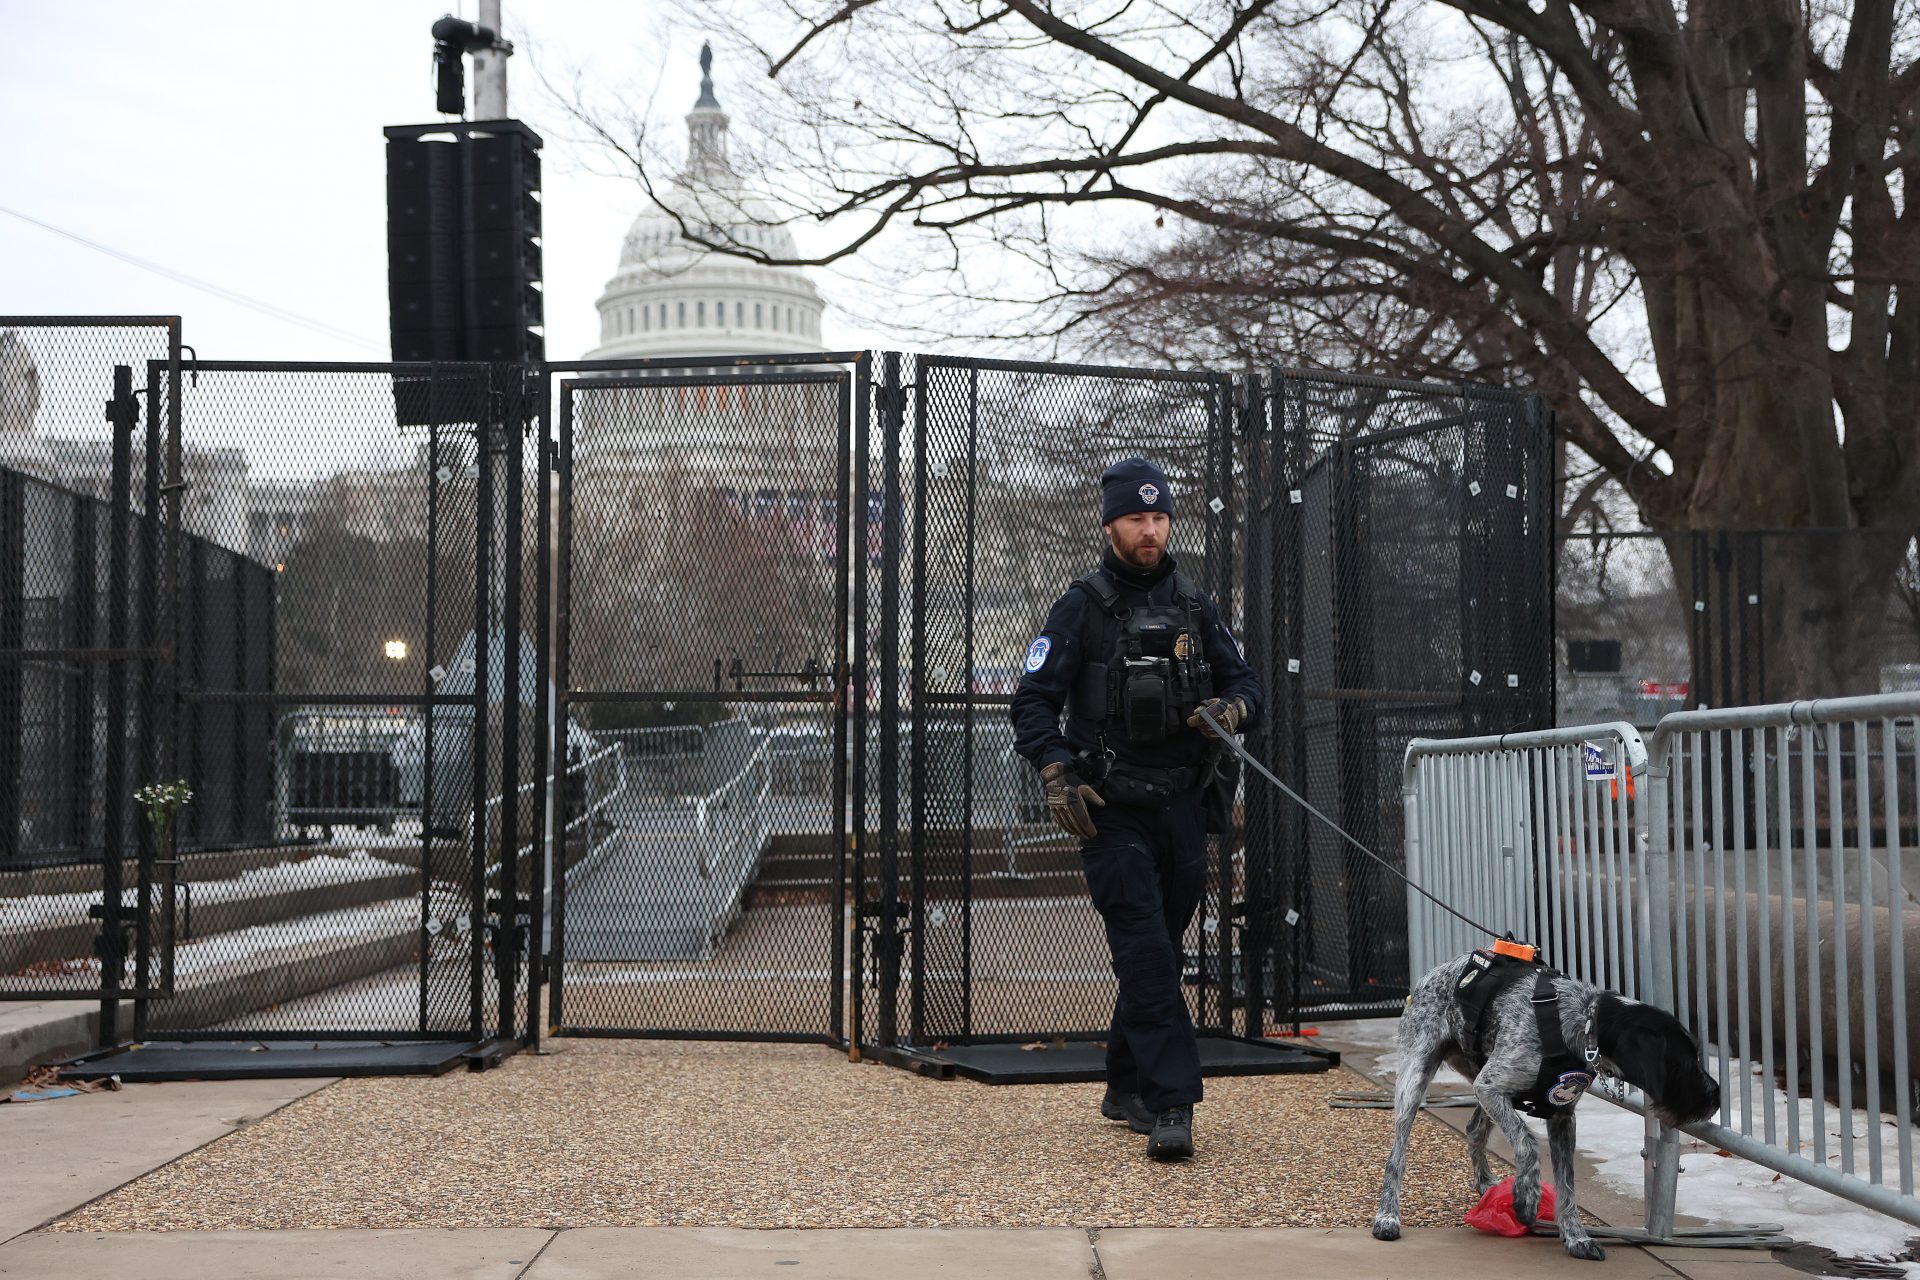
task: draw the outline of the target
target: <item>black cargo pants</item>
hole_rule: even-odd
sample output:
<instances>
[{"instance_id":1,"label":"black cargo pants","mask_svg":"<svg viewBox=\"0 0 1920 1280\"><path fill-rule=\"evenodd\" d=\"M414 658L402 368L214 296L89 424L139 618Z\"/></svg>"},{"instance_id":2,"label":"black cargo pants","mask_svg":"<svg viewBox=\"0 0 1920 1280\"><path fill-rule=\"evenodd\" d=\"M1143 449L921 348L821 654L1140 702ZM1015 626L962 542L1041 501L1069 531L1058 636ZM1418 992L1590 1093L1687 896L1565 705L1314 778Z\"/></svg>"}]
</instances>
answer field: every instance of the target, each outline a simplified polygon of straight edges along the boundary
<instances>
[{"instance_id":1,"label":"black cargo pants","mask_svg":"<svg viewBox=\"0 0 1920 1280\"><path fill-rule=\"evenodd\" d=\"M1155 1112L1200 1101L1202 1084L1193 1023L1181 986L1182 940L1204 894L1206 842L1202 792L1190 790L1160 808L1112 804L1092 810L1099 834L1081 844L1082 862L1093 904L1103 917L1119 992L1107 1043L1107 1081L1120 1092L1139 1092L1147 1108Z\"/></svg>"}]
</instances>

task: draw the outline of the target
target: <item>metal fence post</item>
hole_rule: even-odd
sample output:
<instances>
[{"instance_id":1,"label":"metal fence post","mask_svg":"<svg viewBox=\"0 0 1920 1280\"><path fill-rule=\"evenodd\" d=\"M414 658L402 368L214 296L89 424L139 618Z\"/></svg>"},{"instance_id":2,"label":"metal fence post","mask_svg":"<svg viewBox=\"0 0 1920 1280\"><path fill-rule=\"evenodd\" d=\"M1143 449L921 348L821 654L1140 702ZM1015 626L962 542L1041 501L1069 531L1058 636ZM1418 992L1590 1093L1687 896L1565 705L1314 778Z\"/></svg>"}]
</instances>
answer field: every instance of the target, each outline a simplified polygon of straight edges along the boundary
<instances>
[{"instance_id":1,"label":"metal fence post","mask_svg":"<svg viewBox=\"0 0 1920 1280\"><path fill-rule=\"evenodd\" d=\"M901 382L901 356L890 351L882 357L883 385L881 392L883 521L881 600L881 711L880 884L877 945L879 974L877 1041L884 1047L892 1047L898 1039L897 1000L902 946L899 928L899 732L901 709L900 653L902 520L901 437L904 427L904 392Z\"/></svg>"},{"instance_id":2,"label":"metal fence post","mask_svg":"<svg viewBox=\"0 0 1920 1280\"><path fill-rule=\"evenodd\" d=\"M1646 882L1643 898L1648 916L1642 942L1645 995L1651 1003L1670 1011L1674 1008L1671 917L1669 755L1672 739L1656 733L1645 770L1646 800L1640 811ZM1649 1114L1646 1118L1644 1190L1647 1235L1655 1239L1671 1239L1674 1223L1679 1157L1677 1134Z\"/></svg>"},{"instance_id":3,"label":"metal fence post","mask_svg":"<svg viewBox=\"0 0 1920 1280\"><path fill-rule=\"evenodd\" d=\"M1419 836L1419 813L1417 773L1417 760L1410 757L1405 762L1403 788L1404 858L1407 877L1413 883L1426 886L1429 879L1422 858L1423 851ZM1409 901L1407 916L1407 941L1410 972L1421 973L1432 966L1426 936L1426 909Z\"/></svg>"}]
</instances>

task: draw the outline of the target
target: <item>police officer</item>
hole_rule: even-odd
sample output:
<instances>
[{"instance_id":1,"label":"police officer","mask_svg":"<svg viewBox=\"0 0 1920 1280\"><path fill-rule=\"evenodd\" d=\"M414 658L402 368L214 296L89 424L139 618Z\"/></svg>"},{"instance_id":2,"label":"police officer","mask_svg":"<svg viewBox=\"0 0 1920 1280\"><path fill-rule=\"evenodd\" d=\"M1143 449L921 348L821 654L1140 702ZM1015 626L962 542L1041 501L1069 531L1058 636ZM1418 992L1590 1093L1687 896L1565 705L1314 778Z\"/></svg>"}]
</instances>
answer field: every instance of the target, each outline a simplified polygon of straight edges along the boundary
<instances>
[{"instance_id":1,"label":"police officer","mask_svg":"<svg viewBox=\"0 0 1920 1280\"><path fill-rule=\"evenodd\" d=\"M1107 1089L1101 1114L1148 1135L1147 1155L1166 1161L1193 1154L1192 1108L1203 1096L1194 1028L1181 987L1182 941L1204 892L1207 790L1215 783L1223 748L1197 713L1202 706L1229 735L1247 729L1258 709L1260 688L1210 598L1178 570L1168 549L1174 498L1164 472L1141 458L1127 458L1102 475L1102 521L1109 544L1099 567L1078 580L1050 609L1043 631L1030 645L1012 707L1016 749L1040 771L1051 819L1082 841L1081 856L1091 897L1104 922L1119 992L1107 1043Z\"/></svg>"}]
</instances>

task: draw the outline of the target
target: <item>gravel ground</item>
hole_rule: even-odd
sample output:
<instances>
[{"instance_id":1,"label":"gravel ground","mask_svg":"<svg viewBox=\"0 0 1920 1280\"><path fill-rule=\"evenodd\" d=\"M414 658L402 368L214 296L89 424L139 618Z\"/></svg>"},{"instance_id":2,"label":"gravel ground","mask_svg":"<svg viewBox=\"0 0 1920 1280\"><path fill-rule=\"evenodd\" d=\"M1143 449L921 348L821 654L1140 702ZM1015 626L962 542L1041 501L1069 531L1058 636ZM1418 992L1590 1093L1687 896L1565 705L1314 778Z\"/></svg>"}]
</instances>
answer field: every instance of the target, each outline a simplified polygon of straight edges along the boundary
<instances>
[{"instance_id":1,"label":"gravel ground","mask_svg":"<svg viewBox=\"0 0 1920 1280\"><path fill-rule=\"evenodd\" d=\"M1169 1167L1145 1159L1142 1139L1098 1117L1099 1085L990 1087L962 1080L939 1082L883 1066L853 1063L824 1047L560 1039L545 1057L516 1056L491 1073L341 1081L81 1208L52 1228L65 1231L668 1225L749 1227L1360 1226L1368 1222L1391 1125L1388 1111L1330 1111L1332 1090L1371 1087L1353 1073L1213 1079L1197 1115L1198 1159ZM1409 1225L1454 1225L1473 1199L1463 1144L1449 1129L1423 1116L1413 1141L1403 1217Z\"/></svg>"}]
</instances>

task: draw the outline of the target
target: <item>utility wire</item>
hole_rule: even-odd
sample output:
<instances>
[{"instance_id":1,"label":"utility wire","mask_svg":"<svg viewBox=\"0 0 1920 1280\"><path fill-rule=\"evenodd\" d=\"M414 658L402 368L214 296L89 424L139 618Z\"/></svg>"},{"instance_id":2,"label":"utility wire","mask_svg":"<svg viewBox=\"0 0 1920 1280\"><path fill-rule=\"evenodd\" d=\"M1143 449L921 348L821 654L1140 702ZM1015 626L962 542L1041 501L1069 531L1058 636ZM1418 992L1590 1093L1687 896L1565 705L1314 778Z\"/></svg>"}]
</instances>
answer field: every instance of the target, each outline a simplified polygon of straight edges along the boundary
<instances>
[{"instance_id":1,"label":"utility wire","mask_svg":"<svg viewBox=\"0 0 1920 1280\"><path fill-rule=\"evenodd\" d=\"M275 305L140 258L1 205L0 212L134 266L274 318L372 351L384 353L385 347L358 334L290 311Z\"/></svg>"},{"instance_id":2,"label":"utility wire","mask_svg":"<svg viewBox=\"0 0 1920 1280\"><path fill-rule=\"evenodd\" d=\"M1443 910L1489 937L1511 937L1511 933L1503 935L1465 916L1414 882L1402 872L1366 846L1267 769L1234 737L1226 733L1205 708L1199 708L1198 714L1222 741L1245 762L1308 812L1324 823L1362 853L1403 881L1412 889Z\"/></svg>"}]
</instances>

